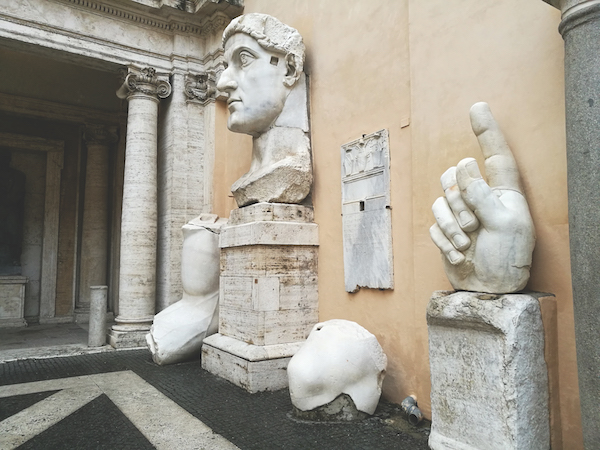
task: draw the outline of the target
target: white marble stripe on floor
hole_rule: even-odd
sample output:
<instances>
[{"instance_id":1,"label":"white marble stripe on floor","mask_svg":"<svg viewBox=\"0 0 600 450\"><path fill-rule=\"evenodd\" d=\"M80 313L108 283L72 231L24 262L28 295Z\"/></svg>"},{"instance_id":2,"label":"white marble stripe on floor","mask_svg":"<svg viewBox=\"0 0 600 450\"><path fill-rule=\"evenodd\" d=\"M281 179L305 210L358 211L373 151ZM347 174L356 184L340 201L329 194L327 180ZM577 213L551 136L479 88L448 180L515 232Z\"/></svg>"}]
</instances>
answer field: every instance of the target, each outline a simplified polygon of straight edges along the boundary
<instances>
[{"instance_id":1,"label":"white marble stripe on floor","mask_svg":"<svg viewBox=\"0 0 600 450\"><path fill-rule=\"evenodd\" d=\"M72 388L96 386L90 379L90 376L78 376L66 378L49 380L25 383L0 386L0 398L42 392Z\"/></svg>"},{"instance_id":2,"label":"white marble stripe on floor","mask_svg":"<svg viewBox=\"0 0 600 450\"><path fill-rule=\"evenodd\" d=\"M12 416L0 422L0 449L13 449L54 425L103 393L93 384L93 386L77 387L61 390Z\"/></svg>"},{"instance_id":3,"label":"white marble stripe on floor","mask_svg":"<svg viewBox=\"0 0 600 450\"><path fill-rule=\"evenodd\" d=\"M69 415L104 392L113 402L157 449L189 449L232 450L238 448L220 435L216 434L207 426L131 371L108 373L4 386L0 386L0 398L61 389L62 390L0 423L0 449L12 449L25 442Z\"/></svg>"},{"instance_id":4,"label":"white marble stripe on floor","mask_svg":"<svg viewBox=\"0 0 600 450\"><path fill-rule=\"evenodd\" d=\"M206 425L160 392L133 372L128 372L98 374L95 379L101 389L158 450L187 449L236 449L238 448L221 436L215 433Z\"/></svg>"}]
</instances>

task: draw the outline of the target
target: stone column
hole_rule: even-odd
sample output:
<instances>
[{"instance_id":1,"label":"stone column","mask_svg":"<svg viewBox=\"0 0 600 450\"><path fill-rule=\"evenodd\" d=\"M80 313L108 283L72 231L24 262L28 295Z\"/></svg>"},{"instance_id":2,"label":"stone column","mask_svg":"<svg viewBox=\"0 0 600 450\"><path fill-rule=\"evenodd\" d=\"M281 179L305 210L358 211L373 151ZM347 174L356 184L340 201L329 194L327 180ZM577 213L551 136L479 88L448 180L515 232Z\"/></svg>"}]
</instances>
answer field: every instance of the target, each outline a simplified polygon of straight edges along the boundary
<instances>
[{"instance_id":1,"label":"stone column","mask_svg":"<svg viewBox=\"0 0 600 450\"><path fill-rule=\"evenodd\" d=\"M545 0L562 11L562 19L559 29L565 42L565 77L569 217L571 261L579 383L585 449L600 449L600 428L597 421L600 416L600 286L599 280L600 268L600 229L598 225L600 218L600 0Z\"/></svg>"},{"instance_id":2,"label":"stone column","mask_svg":"<svg viewBox=\"0 0 600 450\"><path fill-rule=\"evenodd\" d=\"M205 73L197 75L176 67L171 76L172 93L168 107L163 110L160 116L159 130L161 137L158 145L159 151L158 168L158 228L157 263L156 313L181 299L182 291L181 270L182 226L203 212L210 212L211 198L206 196L206 185L212 185L212 175L213 167L214 139L208 138L214 134L214 124L208 129L205 118L206 110L214 106L214 76Z\"/></svg>"},{"instance_id":3,"label":"stone column","mask_svg":"<svg viewBox=\"0 0 600 450\"><path fill-rule=\"evenodd\" d=\"M108 227L108 185L109 155L110 145L117 141L116 128L101 125L87 125L84 136L87 147L87 156L85 190L82 230L81 256L79 282L79 294L75 312L77 322L85 322L89 321L90 295L90 286L105 285L107 281Z\"/></svg>"},{"instance_id":4,"label":"stone column","mask_svg":"<svg viewBox=\"0 0 600 450\"><path fill-rule=\"evenodd\" d=\"M128 99L128 114L121 227L120 265L118 315L109 337L110 343L114 348L145 346L145 337L151 326L155 310L156 284L157 197L157 132L159 99L168 97L172 89L166 75L160 75L152 68L130 67L124 83L117 93L119 97Z\"/></svg>"}]
</instances>

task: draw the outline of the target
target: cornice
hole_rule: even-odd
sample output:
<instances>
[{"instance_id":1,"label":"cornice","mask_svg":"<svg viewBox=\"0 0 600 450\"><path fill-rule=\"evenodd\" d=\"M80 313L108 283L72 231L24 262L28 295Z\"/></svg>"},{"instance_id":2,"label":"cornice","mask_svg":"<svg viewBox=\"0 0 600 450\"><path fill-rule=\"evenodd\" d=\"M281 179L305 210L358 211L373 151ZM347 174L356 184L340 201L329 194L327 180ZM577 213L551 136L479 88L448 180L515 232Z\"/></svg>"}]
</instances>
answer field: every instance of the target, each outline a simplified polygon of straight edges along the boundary
<instances>
[{"instance_id":1,"label":"cornice","mask_svg":"<svg viewBox=\"0 0 600 450\"><path fill-rule=\"evenodd\" d=\"M205 37L224 29L233 17L241 13L241 8L236 8L236 12L232 14L221 11L216 11L209 15L199 13L193 14L170 8L167 17L162 17L154 11L150 10L146 7L138 10L134 1L129 9L121 4L115 4L106 1L92 0L55 0L63 3L67 3L79 8L89 10L106 16L110 16L139 25L156 29L165 32L174 33L193 34ZM229 12L229 8L224 9Z\"/></svg>"}]
</instances>

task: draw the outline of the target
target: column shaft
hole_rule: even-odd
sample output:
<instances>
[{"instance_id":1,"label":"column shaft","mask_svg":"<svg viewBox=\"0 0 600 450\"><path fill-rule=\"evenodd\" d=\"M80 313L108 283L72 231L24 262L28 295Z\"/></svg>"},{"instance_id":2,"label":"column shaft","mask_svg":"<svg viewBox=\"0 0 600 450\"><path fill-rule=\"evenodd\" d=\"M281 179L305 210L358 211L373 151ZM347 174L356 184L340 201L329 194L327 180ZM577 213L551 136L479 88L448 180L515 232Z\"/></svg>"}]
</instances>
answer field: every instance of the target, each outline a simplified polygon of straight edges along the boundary
<instances>
[{"instance_id":1,"label":"column shaft","mask_svg":"<svg viewBox=\"0 0 600 450\"><path fill-rule=\"evenodd\" d=\"M101 126L97 127L91 126L86 130L85 139L87 143L87 157L85 191L82 227L81 257L79 283L79 295L77 304L76 313L81 314L84 321L89 313L90 299L90 286L106 285L108 248L108 186L109 154L110 144L116 141L116 133Z\"/></svg>"},{"instance_id":2,"label":"column shaft","mask_svg":"<svg viewBox=\"0 0 600 450\"><path fill-rule=\"evenodd\" d=\"M119 314L115 321L120 325L126 325L124 330L149 328L153 318L155 308L156 276L157 195L157 132L158 100L142 93L136 93L129 97L128 127L127 134L122 215L119 293ZM120 329L118 325L114 329Z\"/></svg>"},{"instance_id":3,"label":"column shaft","mask_svg":"<svg viewBox=\"0 0 600 450\"><path fill-rule=\"evenodd\" d=\"M159 99L167 97L172 90L166 76L158 75L153 68L145 68L129 67L129 73L117 95L128 100L128 114L121 227L120 267L119 280L119 313L110 335L110 344L116 347L133 347L144 345L146 332L150 329L154 315L156 298L156 251L157 229L157 136Z\"/></svg>"},{"instance_id":4,"label":"column shaft","mask_svg":"<svg viewBox=\"0 0 600 450\"><path fill-rule=\"evenodd\" d=\"M564 11L560 30L565 42L565 71L569 216L571 263L580 397L585 447L590 450L600 448L600 428L598 422L600 415L600 284L600 229L598 225L600 221L600 2L580 3L577 8Z\"/></svg>"}]
</instances>

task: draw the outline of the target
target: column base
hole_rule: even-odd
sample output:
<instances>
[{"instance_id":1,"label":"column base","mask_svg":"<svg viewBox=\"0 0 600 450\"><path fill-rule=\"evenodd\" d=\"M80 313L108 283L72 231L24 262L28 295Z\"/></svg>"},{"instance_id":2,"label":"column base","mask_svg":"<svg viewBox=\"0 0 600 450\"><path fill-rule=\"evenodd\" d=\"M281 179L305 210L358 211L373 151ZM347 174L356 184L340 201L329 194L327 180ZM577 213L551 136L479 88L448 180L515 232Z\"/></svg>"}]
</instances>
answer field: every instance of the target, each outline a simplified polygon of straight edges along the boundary
<instances>
[{"instance_id":1,"label":"column base","mask_svg":"<svg viewBox=\"0 0 600 450\"><path fill-rule=\"evenodd\" d=\"M89 323L90 312L90 308L88 304L84 307L79 307L75 308L74 313L74 318L76 323Z\"/></svg>"},{"instance_id":2,"label":"column base","mask_svg":"<svg viewBox=\"0 0 600 450\"><path fill-rule=\"evenodd\" d=\"M113 347L117 349L124 348L134 348L145 347L147 346L146 339L146 335L149 333L150 327L146 330L135 330L125 331L115 330L113 326L110 330L107 337L108 343Z\"/></svg>"},{"instance_id":3,"label":"column base","mask_svg":"<svg viewBox=\"0 0 600 450\"><path fill-rule=\"evenodd\" d=\"M8 328L25 327L28 325L25 319L23 318L17 318L13 319L0 319L0 328Z\"/></svg>"},{"instance_id":4,"label":"column base","mask_svg":"<svg viewBox=\"0 0 600 450\"><path fill-rule=\"evenodd\" d=\"M201 363L204 370L227 380L251 393L256 393L262 391L274 391L288 387L287 366L291 358L305 342L299 342L261 346L249 344L234 338L219 334L215 334L206 338L203 342Z\"/></svg>"},{"instance_id":5,"label":"column base","mask_svg":"<svg viewBox=\"0 0 600 450\"><path fill-rule=\"evenodd\" d=\"M429 349L432 387L431 392L432 424L429 445L432 450L448 449L467 450L488 448L519 449L549 449L550 444L548 371L544 351L544 329L539 302L553 295L540 293L495 295L463 291L455 292L440 291L433 294L427 307L427 320L429 332Z\"/></svg>"}]
</instances>

